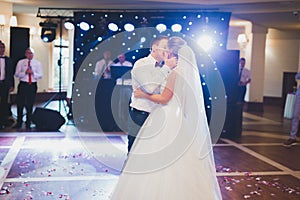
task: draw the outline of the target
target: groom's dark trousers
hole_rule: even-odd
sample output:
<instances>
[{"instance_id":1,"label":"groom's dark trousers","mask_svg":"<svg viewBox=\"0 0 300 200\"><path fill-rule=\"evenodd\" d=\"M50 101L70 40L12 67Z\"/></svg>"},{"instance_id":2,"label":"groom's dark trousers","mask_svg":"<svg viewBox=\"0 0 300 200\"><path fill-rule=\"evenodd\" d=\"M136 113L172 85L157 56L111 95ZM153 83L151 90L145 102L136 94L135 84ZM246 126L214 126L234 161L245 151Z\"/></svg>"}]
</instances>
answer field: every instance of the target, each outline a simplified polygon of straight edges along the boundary
<instances>
[{"instance_id":1,"label":"groom's dark trousers","mask_svg":"<svg viewBox=\"0 0 300 200\"><path fill-rule=\"evenodd\" d=\"M138 110L134 108L130 107L129 108L129 112L130 116L128 119L128 153L129 153L136 137L141 127L147 118L149 114L148 112Z\"/></svg>"}]
</instances>

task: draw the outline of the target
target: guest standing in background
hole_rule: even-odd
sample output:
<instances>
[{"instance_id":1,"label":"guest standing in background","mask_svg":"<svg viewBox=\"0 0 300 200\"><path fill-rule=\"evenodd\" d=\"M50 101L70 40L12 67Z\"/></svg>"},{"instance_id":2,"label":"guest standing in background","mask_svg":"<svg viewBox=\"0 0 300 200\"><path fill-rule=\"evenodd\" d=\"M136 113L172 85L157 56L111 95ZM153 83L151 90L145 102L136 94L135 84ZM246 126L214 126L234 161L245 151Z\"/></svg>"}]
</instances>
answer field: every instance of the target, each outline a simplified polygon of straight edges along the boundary
<instances>
[{"instance_id":1,"label":"guest standing in background","mask_svg":"<svg viewBox=\"0 0 300 200\"><path fill-rule=\"evenodd\" d=\"M0 129L5 128L8 124L8 119L11 115L11 112L8 100L9 93L13 91L14 89L14 79L13 74L14 76L14 71L10 58L4 55L5 49L5 45L1 40L0 42Z\"/></svg>"},{"instance_id":2,"label":"guest standing in background","mask_svg":"<svg viewBox=\"0 0 300 200\"><path fill-rule=\"evenodd\" d=\"M244 101L245 96L247 87L247 83L248 85L251 81L251 77L250 72L246 67L245 69L245 65L246 61L245 58L240 58L239 76L238 89L238 100L236 100L240 103L243 103Z\"/></svg>"},{"instance_id":3,"label":"guest standing in background","mask_svg":"<svg viewBox=\"0 0 300 200\"><path fill-rule=\"evenodd\" d=\"M37 90L37 81L42 78L42 67L41 63L37 60L33 58L34 56L34 50L30 47L26 49L25 54L26 58L18 61L16 68L15 77L20 79L18 87L17 96L17 124L13 128L22 128L23 108L25 107L27 112L26 115L26 129L31 129L31 124L33 107Z\"/></svg>"},{"instance_id":4,"label":"guest standing in background","mask_svg":"<svg viewBox=\"0 0 300 200\"><path fill-rule=\"evenodd\" d=\"M97 62L96 63L94 75L99 78L110 79L111 77L110 67L113 63L113 61L111 59L111 52L109 51L105 51L103 54L103 59L102 59Z\"/></svg>"},{"instance_id":5,"label":"guest standing in background","mask_svg":"<svg viewBox=\"0 0 300 200\"><path fill-rule=\"evenodd\" d=\"M282 146L289 147L293 146L297 144L296 136L298 131L299 124L300 110L300 86L299 86L296 92L296 98L293 111L293 115L291 127L290 134L290 138L282 144L284 145ZM300 79L300 72L298 72L295 77L296 81L299 81Z\"/></svg>"},{"instance_id":6,"label":"guest standing in background","mask_svg":"<svg viewBox=\"0 0 300 200\"><path fill-rule=\"evenodd\" d=\"M126 58L125 54L120 54L118 57L119 62L116 63L112 65L115 66L123 66L132 67L133 66L131 62L127 61Z\"/></svg>"}]
</instances>

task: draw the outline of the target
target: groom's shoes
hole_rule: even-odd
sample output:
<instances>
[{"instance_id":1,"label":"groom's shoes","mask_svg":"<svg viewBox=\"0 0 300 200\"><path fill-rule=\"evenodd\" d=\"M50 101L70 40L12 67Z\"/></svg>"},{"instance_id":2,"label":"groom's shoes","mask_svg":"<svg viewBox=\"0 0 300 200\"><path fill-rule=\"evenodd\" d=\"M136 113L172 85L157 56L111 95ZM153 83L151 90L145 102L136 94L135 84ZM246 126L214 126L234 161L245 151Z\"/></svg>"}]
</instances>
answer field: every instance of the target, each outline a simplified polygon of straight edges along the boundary
<instances>
[{"instance_id":1,"label":"groom's shoes","mask_svg":"<svg viewBox=\"0 0 300 200\"><path fill-rule=\"evenodd\" d=\"M26 130L31 130L31 125L30 124L26 124Z\"/></svg>"},{"instance_id":2,"label":"groom's shoes","mask_svg":"<svg viewBox=\"0 0 300 200\"><path fill-rule=\"evenodd\" d=\"M12 128L16 129L20 129L22 127L22 123L20 123L18 122L17 124L12 127Z\"/></svg>"}]
</instances>

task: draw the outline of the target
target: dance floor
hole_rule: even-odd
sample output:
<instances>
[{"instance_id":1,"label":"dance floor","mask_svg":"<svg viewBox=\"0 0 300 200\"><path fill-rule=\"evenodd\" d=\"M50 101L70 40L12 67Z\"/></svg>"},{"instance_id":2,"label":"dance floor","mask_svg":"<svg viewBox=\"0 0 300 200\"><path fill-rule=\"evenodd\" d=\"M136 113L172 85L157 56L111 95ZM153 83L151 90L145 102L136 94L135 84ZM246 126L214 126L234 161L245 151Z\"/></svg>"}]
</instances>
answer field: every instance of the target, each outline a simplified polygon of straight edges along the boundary
<instances>
[{"instance_id":1,"label":"dance floor","mask_svg":"<svg viewBox=\"0 0 300 200\"><path fill-rule=\"evenodd\" d=\"M24 130L19 132L9 129L0 131L0 199L6 200L45 199L86 200L108 200L118 179L123 163L126 158L126 135L122 133L79 132L72 123L62 126L59 132L41 132L33 130L28 132ZM214 147L216 170L222 194L224 200L254 199L259 200L280 200L284 199L295 200L300 199L300 144L289 148L283 147L282 144L288 137L290 121L281 117L282 109L266 108L264 113L243 113L243 130L242 137L235 141L221 138Z\"/></svg>"}]
</instances>

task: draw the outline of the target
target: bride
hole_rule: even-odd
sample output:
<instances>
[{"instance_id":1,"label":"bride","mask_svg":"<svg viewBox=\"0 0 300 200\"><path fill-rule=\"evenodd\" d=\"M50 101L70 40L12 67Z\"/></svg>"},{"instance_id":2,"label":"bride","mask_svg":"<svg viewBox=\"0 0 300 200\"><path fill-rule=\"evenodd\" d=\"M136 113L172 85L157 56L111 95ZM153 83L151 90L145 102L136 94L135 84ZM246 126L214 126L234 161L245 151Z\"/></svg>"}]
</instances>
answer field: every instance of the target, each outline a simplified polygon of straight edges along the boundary
<instances>
[{"instance_id":1,"label":"bride","mask_svg":"<svg viewBox=\"0 0 300 200\"><path fill-rule=\"evenodd\" d=\"M219 185L217 180L210 135L204 106L204 102L200 78L194 53L184 40L179 37L170 37L168 44L170 52L169 56L178 56L178 65L170 75L166 84L161 94L147 94L139 89L135 91L134 96L140 98L146 98L160 104L148 117L140 131L134 143L121 175L114 191L112 195L112 199L119 200L181 200L185 199L190 200L218 200L222 199Z\"/></svg>"}]
</instances>

